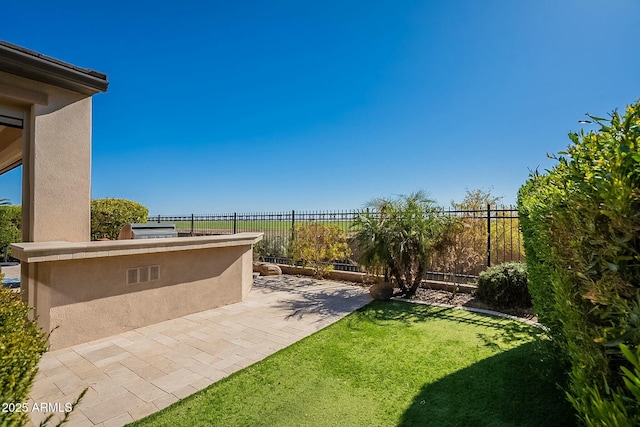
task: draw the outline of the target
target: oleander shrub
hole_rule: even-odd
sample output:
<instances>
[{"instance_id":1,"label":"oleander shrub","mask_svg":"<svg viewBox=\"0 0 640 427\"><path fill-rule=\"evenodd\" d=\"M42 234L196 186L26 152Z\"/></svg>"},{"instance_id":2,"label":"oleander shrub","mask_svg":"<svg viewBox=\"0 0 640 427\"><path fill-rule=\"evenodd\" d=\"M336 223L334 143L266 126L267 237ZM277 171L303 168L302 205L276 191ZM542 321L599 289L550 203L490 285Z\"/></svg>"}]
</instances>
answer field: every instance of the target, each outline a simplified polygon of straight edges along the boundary
<instances>
[{"instance_id":1,"label":"oleander shrub","mask_svg":"<svg viewBox=\"0 0 640 427\"><path fill-rule=\"evenodd\" d=\"M350 253L345 231L336 225L312 222L295 225L294 231L294 237L289 244L288 253L294 263L303 265L313 268L315 277L323 277L334 268L331 261L339 260L343 260L349 257Z\"/></svg>"},{"instance_id":2,"label":"oleander shrub","mask_svg":"<svg viewBox=\"0 0 640 427\"><path fill-rule=\"evenodd\" d=\"M0 403L7 404L13 404L13 407L6 406L0 413L0 426L22 426L26 424L29 418L26 403L33 382L37 372L38 363L43 353L47 350L46 335L37 325L36 321L28 319L29 308L23 303L20 293L8 290L0 286Z\"/></svg>"},{"instance_id":3,"label":"oleander shrub","mask_svg":"<svg viewBox=\"0 0 640 427\"><path fill-rule=\"evenodd\" d=\"M557 164L545 173L534 172L519 192L518 203L527 259L529 285L537 318L549 328L549 334L558 349L558 356L566 359L570 365L568 397L586 425L636 425L640 417L640 393L628 384L632 379L625 373L634 371L634 364L629 355L636 354L640 343L640 101L627 107L623 115L614 110L608 119L590 116L599 129L595 131L568 134L572 142L565 151L556 156Z\"/></svg>"},{"instance_id":4,"label":"oleander shrub","mask_svg":"<svg viewBox=\"0 0 640 427\"><path fill-rule=\"evenodd\" d=\"M113 240L117 239L119 233L122 227L128 223L143 223L147 221L148 215L148 209L142 205L132 201L121 199L106 198L102 199L92 200L91 205L91 239L96 240L105 238Z\"/></svg>"},{"instance_id":5,"label":"oleander shrub","mask_svg":"<svg viewBox=\"0 0 640 427\"><path fill-rule=\"evenodd\" d=\"M508 262L491 267L480 273L478 278L476 295L483 301L494 306L507 308L526 307L531 307L531 297L528 290L526 264L522 263Z\"/></svg>"},{"instance_id":6,"label":"oleander shrub","mask_svg":"<svg viewBox=\"0 0 640 427\"><path fill-rule=\"evenodd\" d=\"M20 206L0 205L0 255L3 259L6 256L10 255L10 244L22 241L21 229L22 211Z\"/></svg>"}]
</instances>

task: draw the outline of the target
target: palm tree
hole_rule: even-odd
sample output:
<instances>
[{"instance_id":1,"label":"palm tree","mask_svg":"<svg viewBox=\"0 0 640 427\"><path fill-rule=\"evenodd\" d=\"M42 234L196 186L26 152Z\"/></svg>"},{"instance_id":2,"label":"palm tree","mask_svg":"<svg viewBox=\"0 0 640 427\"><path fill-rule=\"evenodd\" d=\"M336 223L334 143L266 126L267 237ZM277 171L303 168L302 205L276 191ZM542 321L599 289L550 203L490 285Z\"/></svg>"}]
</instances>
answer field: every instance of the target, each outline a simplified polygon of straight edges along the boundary
<instances>
[{"instance_id":1,"label":"palm tree","mask_svg":"<svg viewBox=\"0 0 640 427\"><path fill-rule=\"evenodd\" d=\"M415 294L424 277L432 255L450 244L455 219L445 216L433 200L429 199L423 191L410 194L393 199L375 199L368 204L369 209L355 219L354 226L357 230L355 236L362 252L361 261L366 267L383 267L385 271L385 278L394 280L404 296L410 297Z\"/></svg>"}]
</instances>

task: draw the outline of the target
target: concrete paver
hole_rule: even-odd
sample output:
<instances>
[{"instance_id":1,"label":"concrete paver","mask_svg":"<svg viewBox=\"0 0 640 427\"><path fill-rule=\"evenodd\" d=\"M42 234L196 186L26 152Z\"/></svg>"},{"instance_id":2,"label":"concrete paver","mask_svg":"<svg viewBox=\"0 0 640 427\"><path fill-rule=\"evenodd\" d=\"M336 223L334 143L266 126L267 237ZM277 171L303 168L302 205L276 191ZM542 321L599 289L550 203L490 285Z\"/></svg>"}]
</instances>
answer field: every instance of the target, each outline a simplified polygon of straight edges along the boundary
<instances>
[{"instance_id":1,"label":"concrete paver","mask_svg":"<svg viewBox=\"0 0 640 427\"><path fill-rule=\"evenodd\" d=\"M40 370L31 393L29 403L65 404L73 402L84 388L88 388L87 394L71 415L68 427L103 426L120 426L153 413L321 329L368 303L370 298L365 288L335 282L288 276L256 277L251 293L242 302L174 319L72 347L46 353L39 364ZM32 424L37 425L48 413L31 413Z\"/></svg>"}]
</instances>

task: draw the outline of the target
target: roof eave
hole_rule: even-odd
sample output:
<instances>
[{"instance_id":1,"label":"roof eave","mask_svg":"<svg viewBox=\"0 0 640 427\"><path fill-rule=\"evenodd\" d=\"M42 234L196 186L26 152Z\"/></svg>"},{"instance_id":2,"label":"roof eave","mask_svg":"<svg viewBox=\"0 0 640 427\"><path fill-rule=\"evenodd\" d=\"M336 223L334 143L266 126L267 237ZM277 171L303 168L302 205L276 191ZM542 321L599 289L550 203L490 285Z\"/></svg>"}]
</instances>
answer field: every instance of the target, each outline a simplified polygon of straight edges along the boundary
<instances>
[{"instance_id":1,"label":"roof eave","mask_svg":"<svg viewBox=\"0 0 640 427\"><path fill-rule=\"evenodd\" d=\"M89 69L83 69L61 61L40 54L0 40L0 70L5 72L56 86L87 95L93 95L99 92L106 92L108 87L107 75Z\"/></svg>"}]
</instances>

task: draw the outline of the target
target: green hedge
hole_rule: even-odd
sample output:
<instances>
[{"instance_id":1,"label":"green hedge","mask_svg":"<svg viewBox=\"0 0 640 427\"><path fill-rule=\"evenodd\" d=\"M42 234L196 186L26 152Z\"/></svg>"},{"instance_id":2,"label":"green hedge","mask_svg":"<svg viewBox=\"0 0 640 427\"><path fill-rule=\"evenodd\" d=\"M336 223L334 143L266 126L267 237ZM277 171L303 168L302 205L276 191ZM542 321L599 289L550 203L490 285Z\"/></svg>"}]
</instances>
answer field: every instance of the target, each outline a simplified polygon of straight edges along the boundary
<instances>
[{"instance_id":1,"label":"green hedge","mask_svg":"<svg viewBox=\"0 0 640 427\"><path fill-rule=\"evenodd\" d=\"M476 294L479 299L492 305L499 307L510 308L527 307L531 307L531 297L528 290L527 283L527 274L526 263L507 262L491 267L479 274Z\"/></svg>"},{"instance_id":2,"label":"green hedge","mask_svg":"<svg viewBox=\"0 0 640 427\"><path fill-rule=\"evenodd\" d=\"M91 201L91 239L96 240L102 238L117 239L119 232L123 225L129 223L146 222L148 217L148 209L140 204L129 200L108 198L95 200ZM22 215L21 206L4 206L0 205L0 256L4 256L5 251L9 250L10 244L22 241L21 228L21 223Z\"/></svg>"},{"instance_id":3,"label":"green hedge","mask_svg":"<svg viewBox=\"0 0 640 427\"><path fill-rule=\"evenodd\" d=\"M544 174L534 173L518 193L518 204L529 275L529 284L535 310L540 321L550 328L550 334L561 355L571 364L569 398L587 425L640 425L640 396L629 385L624 373L634 369L632 355L637 352L640 338L640 102L628 107L623 115L613 111L609 119L590 117L601 129L588 133L570 134L571 145L557 156L557 165Z\"/></svg>"},{"instance_id":4,"label":"green hedge","mask_svg":"<svg viewBox=\"0 0 640 427\"><path fill-rule=\"evenodd\" d=\"M46 336L37 325L35 321L28 320L29 308L22 302L20 294L6 289L0 286L0 403L13 404L13 408L7 407L0 411L0 426L24 426L28 420L28 411L19 411L26 408L25 404L37 371L37 366L42 354L47 350Z\"/></svg>"},{"instance_id":5,"label":"green hedge","mask_svg":"<svg viewBox=\"0 0 640 427\"><path fill-rule=\"evenodd\" d=\"M106 198L91 201L91 239L96 240L105 238L113 240L117 239L119 233L124 224L131 223L143 223L147 221L148 215L148 209L139 203L127 200Z\"/></svg>"},{"instance_id":6,"label":"green hedge","mask_svg":"<svg viewBox=\"0 0 640 427\"><path fill-rule=\"evenodd\" d=\"M0 257L4 258L5 254L10 254L10 244L22 241L21 228L22 212L20 206L0 206Z\"/></svg>"}]
</instances>

